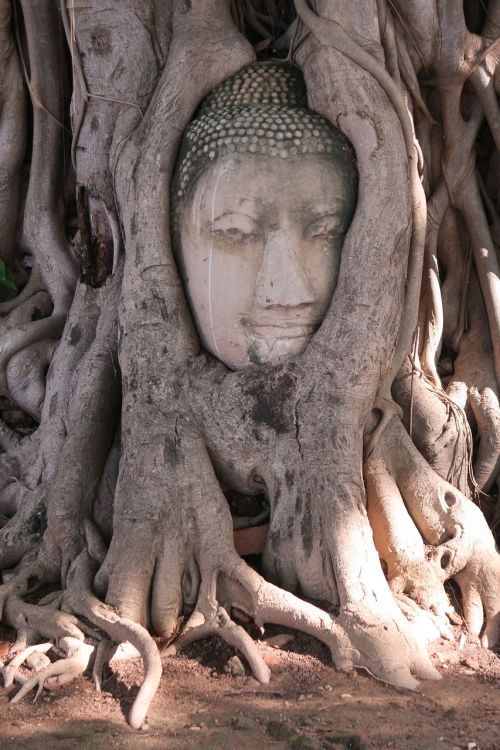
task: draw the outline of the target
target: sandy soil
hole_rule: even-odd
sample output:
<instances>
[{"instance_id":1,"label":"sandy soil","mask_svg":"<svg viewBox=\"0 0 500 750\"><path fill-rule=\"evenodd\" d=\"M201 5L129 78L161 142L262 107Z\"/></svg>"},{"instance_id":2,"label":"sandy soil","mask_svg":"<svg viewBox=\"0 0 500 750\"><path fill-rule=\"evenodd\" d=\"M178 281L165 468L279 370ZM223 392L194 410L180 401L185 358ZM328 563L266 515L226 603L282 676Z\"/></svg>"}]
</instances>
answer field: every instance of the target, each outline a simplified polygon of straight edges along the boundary
<instances>
[{"instance_id":1,"label":"sandy soil","mask_svg":"<svg viewBox=\"0 0 500 750\"><path fill-rule=\"evenodd\" d=\"M315 641L296 634L288 644L279 649L263 643L261 648L273 674L270 685L262 686L247 674L228 674L225 669L233 651L216 638L192 646L186 654L164 660L164 675L159 693L152 704L145 728L136 733L124 721L140 681L140 661L116 662L106 672L102 694L97 694L90 679L83 677L71 685L43 694L34 705L30 698L18 705L9 705L5 696L0 697L0 750L35 748L45 750L116 748L178 750L207 748L247 750L293 748L400 748L406 750L451 750L458 748L473 750L500 750L500 656L471 645L458 651L458 644L435 643L435 661L444 677L440 683L422 683L418 692L399 691L362 674L344 674L333 671L326 649ZM230 663L236 670L244 665L233 658Z\"/></svg>"}]
</instances>

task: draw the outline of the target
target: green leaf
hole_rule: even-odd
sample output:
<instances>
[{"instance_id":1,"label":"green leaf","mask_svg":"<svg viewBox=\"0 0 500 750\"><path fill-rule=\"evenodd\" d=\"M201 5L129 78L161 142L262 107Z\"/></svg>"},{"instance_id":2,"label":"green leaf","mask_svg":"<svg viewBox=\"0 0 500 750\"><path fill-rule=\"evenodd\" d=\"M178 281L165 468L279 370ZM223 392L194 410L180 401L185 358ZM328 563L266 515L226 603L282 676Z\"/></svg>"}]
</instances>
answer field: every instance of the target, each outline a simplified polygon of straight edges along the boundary
<instances>
[{"instance_id":1,"label":"green leaf","mask_svg":"<svg viewBox=\"0 0 500 750\"><path fill-rule=\"evenodd\" d=\"M0 285L6 287L15 291L17 290L13 277L10 271L6 265L5 265L4 261L0 259Z\"/></svg>"}]
</instances>

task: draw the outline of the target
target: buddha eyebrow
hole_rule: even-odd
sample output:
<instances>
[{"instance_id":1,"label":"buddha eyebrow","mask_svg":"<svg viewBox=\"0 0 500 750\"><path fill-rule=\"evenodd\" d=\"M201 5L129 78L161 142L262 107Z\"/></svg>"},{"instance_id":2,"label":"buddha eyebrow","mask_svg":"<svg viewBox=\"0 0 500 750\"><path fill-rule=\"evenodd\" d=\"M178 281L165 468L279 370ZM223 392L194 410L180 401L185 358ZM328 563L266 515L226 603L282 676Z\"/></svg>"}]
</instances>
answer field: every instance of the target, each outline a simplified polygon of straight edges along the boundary
<instances>
[{"instance_id":1,"label":"buddha eyebrow","mask_svg":"<svg viewBox=\"0 0 500 750\"><path fill-rule=\"evenodd\" d=\"M340 196L333 199L332 203L324 204L319 204L314 199L305 203L301 208L301 209L311 210L312 213L318 216L325 216L331 214L333 211L344 208L346 204L346 200Z\"/></svg>"},{"instance_id":2,"label":"buddha eyebrow","mask_svg":"<svg viewBox=\"0 0 500 750\"><path fill-rule=\"evenodd\" d=\"M240 205L244 203L257 204L261 206L266 206L266 202L262 199L256 196L250 198L246 197L242 197L239 201Z\"/></svg>"},{"instance_id":3,"label":"buddha eyebrow","mask_svg":"<svg viewBox=\"0 0 500 750\"><path fill-rule=\"evenodd\" d=\"M214 222L229 216L235 215L239 215L244 216L252 220L252 221L256 221L256 218L250 214L249 214L237 209L232 210L228 210L214 217L213 220Z\"/></svg>"}]
</instances>

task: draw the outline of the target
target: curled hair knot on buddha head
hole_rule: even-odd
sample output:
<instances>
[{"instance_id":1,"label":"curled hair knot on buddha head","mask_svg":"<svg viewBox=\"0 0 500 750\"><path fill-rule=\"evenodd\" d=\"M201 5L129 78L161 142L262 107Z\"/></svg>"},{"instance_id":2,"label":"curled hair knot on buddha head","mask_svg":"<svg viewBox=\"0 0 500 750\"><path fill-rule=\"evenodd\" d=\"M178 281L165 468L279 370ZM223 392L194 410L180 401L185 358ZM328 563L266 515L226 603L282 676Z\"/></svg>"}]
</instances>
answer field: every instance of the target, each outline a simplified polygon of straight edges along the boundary
<instances>
[{"instance_id":1,"label":"curled hair knot on buddha head","mask_svg":"<svg viewBox=\"0 0 500 750\"><path fill-rule=\"evenodd\" d=\"M346 176L346 188L351 191L355 202L357 190L356 158L352 146L346 137L324 117L307 108L307 98L304 80L299 70L285 62L257 62L239 71L227 79L206 97L193 120L185 132L177 160L172 186L172 218L175 231L186 199L199 176L220 156L231 153L260 155L285 159L305 155L331 155Z\"/></svg>"}]
</instances>

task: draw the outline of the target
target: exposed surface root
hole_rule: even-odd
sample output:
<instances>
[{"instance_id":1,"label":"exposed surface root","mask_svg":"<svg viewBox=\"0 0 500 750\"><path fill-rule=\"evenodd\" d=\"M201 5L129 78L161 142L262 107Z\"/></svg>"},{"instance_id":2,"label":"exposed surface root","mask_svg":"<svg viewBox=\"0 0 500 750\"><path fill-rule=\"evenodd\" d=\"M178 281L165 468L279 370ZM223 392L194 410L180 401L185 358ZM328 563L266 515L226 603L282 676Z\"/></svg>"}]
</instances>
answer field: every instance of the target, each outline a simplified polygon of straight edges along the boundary
<instances>
[{"instance_id":1,"label":"exposed surface root","mask_svg":"<svg viewBox=\"0 0 500 750\"><path fill-rule=\"evenodd\" d=\"M500 342L499 221L498 148L498 29L469 33L462 4L437 0L431 13L418 3L395 3L378 0L376 12L360 18L355 3L306 2L268 3L300 14L290 35L290 59L303 66L310 104L347 132L356 150L360 198L346 239L332 303L305 352L296 357L231 373L202 352L173 253L168 219L171 177L182 133L205 94L256 57L245 31L267 36L269 19L257 10L266 3L238 2L238 33L225 1L116 4L110 24L98 0L61 8L68 46L65 50L56 3L0 0L0 213L4 253L21 293L0 295L0 394L6 415L12 402L41 423L31 439L0 419L0 616L17 631L10 662L1 668L5 694L21 684L15 703L32 691L68 684L86 670L94 653L93 678L100 691L103 669L124 642L143 660L144 678L128 718L132 727L140 729L159 684L163 663L149 628L170 639L177 635L182 612L195 610L166 654L215 634L245 655L257 679L266 684L271 675L254 640L229 615L238 609L261 627L265 623L295 628L327 644L337 669L360 669L399 688L415 689L420 678L439 679L425 648L431 638L452 636L446 619L454 617L443 583L452 576L460 585L468 634L490 647L500 642L500 557L482 512L467 498L476 492L471 465L483 492L499 491L500 411L499 404ZM232 518L223 491L266 495L271 511L262 566L277 585L266 581L235 553ZM40 638L56 642L64 657L48 664L41 658L29 678L20 668L35 654L57 649ZM73 60L73 133L66 139L71 91L65 76ZM415 335L424 246L426 251L419 337ZM325 611L293 595L286 587L327 604ZM78 184L77 235L70 194ZM403 428L390 392L392 385L410 435ZM392 384L413 341L413 359ZM33 112L21 77L18 56L22 59ZM378 411L381 416L371 435L367 425ZM28 252L29 278L18 259ZM487 6L498 22L498 1Z\"/></svg>"},{"instance_id":2,"label":"exposed surface root","mask_svg":"<svg viewBox=\"0 0 500 750\"><path fill-rule=\"evenodd\" d=\"M104 666L109 663L116 651L118 645L106 639L100 641L97 646L92 672L95 686L98 693L100 693L102 689L102 674Z\"/></svg>"},{"instance_id":3,"label":"exposed surface root","mask_svg":"<svg viewBox=\"0 0 500 750\"><path fill-rule=\"evenodd\" d=\"M51 689L69 683L83 673L88 665L95 646L87 644L76 638L64 637L58 641L58 648L67 655L64 659L60 659L38 672L27 680L15 696L11 699L11 703L19 703L33 688L37 687L36 700L44 687Z\"/></svg>"},{"instance_id":4,"label":"exposed surface root","mask_svg":"<svg viewBox=\"0 0 500 750\"><path fill-rule=\"evenodd\" d=\"M356 668L365 669L382 681L403 688L415 689L419 682L412 674L420 678L440 679L431 664L424 643L419 641L417 634L395 606L391 612L383 612L377 605L364 602L359 609L345 607L337 618L332 618L328 613L265 581L238 558L221 573L223 580L224 601L230 597L232 606L251 615L257 624L272 623L294 628L317 638L329 647L335 667L345 670ZM211 622L204 621L207 602L199 602L186 629L168 650L172 653L199 638L217 634L242 651L249 661L257 679L266 683L269 678L267 667L262 671L262 661L254 644L242 636L241 629L233 624L226 632L230 621L225 611L218 608Z\"/></svg>"},{"instance_id":5,"label":"exposed surface root","mask_svg":"<svg viewBox=\"0 0 500 750\"><path fill-rule=\"evenodd\" d=\"M86 552L82 552L72 565L69 576L66 603L76 613L82 615L107 634L112 641L116 643L128 641L136 647L144 663L144 681L140 688L128 717L130 725L134 728L138 729L142 726L150 704L156 692L162 673L162 667L158 649L154 641L146 629L137 623L119 616L114 610L100 602L91 592L92 582L96 567Z\"/></svg>"},{"instance_id":6,"label":"exposed surface root","mask_svg":"<svg viewBox=\"0 0 500 750\"><path fill-rule=\"evenodd\" d=\"M479 543L465 568L458 573L455 577L460 587L462 595L465 619L469 633L472 637L478 637L481 633L481 643L486 648L494 648L500 641L500 561L498 553L493 550L482 549Z\"/></svg>"},{"instance_id":7,"label":"exposed surface root","mask_svg":"<svg viewBox=\"0 0 500 750\"><path fill-rule=\"evenodd\" d=\"M424 634L425 640L431 642L440 637L450 641L454 640L454 636L447 620L443 617L421 608L413 599L404 594L399 594L395 593L395 597L400 608L407 619Z\"/></svg>"},{"instance_id":8,"label":"exposed surface root","mask_svg":"<svg viewBox=\"0 0 500 750\"><path fill-rule=\"evenodd\" d=\"M40 653L44 654L52 648L52 644L50 643L45 643L29 646L13 656L9 663L1 668L0 673L3 679L3 688L2 692L6 693L10 692L13 688L15 680L21 680L24 685L25 681L19 673L19 669L29 656L35 653Z\"/></svg>"},{"instance_id":9,"label":"exposed surface root","mask_svg":"<svg viewBox=\"0 0 500 750\"><path fill-rule=\"evenodd\" d=\"M498 624L500 616L500 555L482 512L458 490L434 473L417 451L398 420L393 420L385 431L382 449L384 460L396 482L412 519L427 543L436 546L434 561L439 563L446 578L455 576L462 590L466 623L470 631L477 636L485 624L484 641L492 648L498 641L500 634Z\"/></svg>"},{"instance_id":10,"label":"exposed surface root","mask_svg":"<svg viewBox=\"0 0 500 750\"><path fill-rule=\"evenodd\" d=\"M5 620L18 631L22 630L34 633L44 638L57 638L70 637L74 639L83 640L84 634L80 628L76 617L60 610L51 605L41 606L27 603L12 595L7 600L4 607Z\"/></svg>"},{"instance_id":11,"label":"exposed surface root","mask_svg":"<svg viewBox=\"0 0 500 750\"><path fill-rule=\"evenodd\" d=\"M202 614L198 611L194 613L184 631L167 650L167 655L172 655L194 641L214 635L218 635L230 645L239 650L246 658L256 679L266 685L270 679L270 671L260 655L257 646L253 640L243 628L232 621L227 613L223 608L219 607L211 622L206 622L196 625L197 615Z\"/></svg>"}]
</instances>

